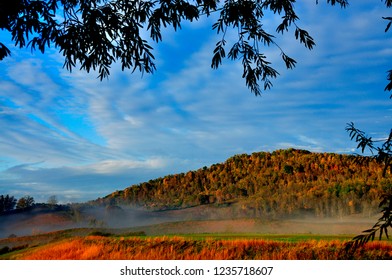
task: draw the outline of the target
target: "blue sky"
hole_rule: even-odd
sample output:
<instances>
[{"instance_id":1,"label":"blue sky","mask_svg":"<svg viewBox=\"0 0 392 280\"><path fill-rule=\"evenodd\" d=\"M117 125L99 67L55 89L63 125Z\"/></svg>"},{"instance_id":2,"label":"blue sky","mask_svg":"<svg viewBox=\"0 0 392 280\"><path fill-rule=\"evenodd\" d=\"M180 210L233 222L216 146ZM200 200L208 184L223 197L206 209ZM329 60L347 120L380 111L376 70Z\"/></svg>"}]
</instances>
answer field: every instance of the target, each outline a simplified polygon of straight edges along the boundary
<instances>
[{"instance_id":1,"label":"blue sky","mask_svg":"<svg viewBox=\"0 0 392 280\"><path fill-rule=\"evenodd\" d=\"M345 128L348 122L354 122L356 126L376 138L385 137L391 127L391 101L384 89L392 55L392 33L384 33L386 21L381 18L391 14L381 1L355 0L344 10L321 3L315 6L315 1L306 1L296 4L300 27L308 30L317 43L311 52L294 40L294 29L282 36L276 33L278 44L299 63L294 70L286 70L275 47L267 48L265 53L281 75L273 81L274 87L259 97L255 97L245 86L240 62L225 61L218 71L210 68L212 54L215 44L220 38L210 29L214 19L203 19L193 24L184 24L181 31L165 30L162 42L154 46L157 70L152 76L122 71L120 66L112 67L110 79L100 82L96 73L87 73L75 69L71 74L62 68L63 59L56 49L48 49L44 55L14 48L7 33L0 32L0 41L11 48L12 56L0 62L0 194L11 194L18 198L30 194L38 202L45 201L51 195L56 195L60 202L79 202L97 198L131 185L166 175L196 169L223 161L234 154L283 149L291 147L320 152L355 153L356 144L350 140ZM266 15L265 27L273 34L280 17L275 15Z\"/></svg>"}]
</instances>

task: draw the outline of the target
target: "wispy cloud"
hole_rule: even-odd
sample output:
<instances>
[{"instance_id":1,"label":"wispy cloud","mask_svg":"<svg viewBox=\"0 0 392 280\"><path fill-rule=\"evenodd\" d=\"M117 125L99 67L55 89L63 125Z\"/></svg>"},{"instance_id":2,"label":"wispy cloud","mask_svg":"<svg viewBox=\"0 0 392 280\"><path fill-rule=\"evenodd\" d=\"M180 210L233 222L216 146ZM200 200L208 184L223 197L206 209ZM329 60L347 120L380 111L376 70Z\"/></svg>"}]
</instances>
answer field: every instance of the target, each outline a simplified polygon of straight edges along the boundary
<instances>
[{"instance_id":1,"label":"wispy cloud","mask_svg":"<svg viewBox=\"0 0 392 280\"><path fill-rule=\"evenodd\" d=\"M45 201L51 195L56 195L61 202L76 202L88 197L91 199L106 195L116 189L120 189L129 186L132 181L135 183L150 179L151 174L157 176L162 173L162 169L167 163L164 159L153 158L139 161L123 160L106 160L85 165L64 166L54 167L46 167L43 162L14 166L1 172L0 186L0 190L3 194L8 188L12 188L12 195L21 196L33 193L38 200Z\"/></svg>"},{"instance_id":2,"label":"wispy cloud","mask_svg":"<svg viewBox=\"0 0 392 280\"><path fill-rule=\"evenodd\" d=\"M155 46L158 70L154 75L129 74L114 64L109 80L99 81L96 73L87 73L75 70L71 74L62 69L62 57L54 52L32 56L29 51L17 50L13 58L1 62L0 73L0 148L2 152L0 160L0 193L35 194L43 199L49 192L58 195L62 201L79 201L96 198L123 187L159 176L194 169L224 160L232 154L292 147L331 152L351 152L356 146L349 138L345 130L346 123L353 121L362 129L377 137L382 137L389 131L391 106L388 99L389 94L382 92L386 83L385 77L392 52L390 35L384 33L385 23L381 18L389 13L382 4L378 5L362 0L354 3L345 10L323 4L315 5L313 1L297 3L301 27L309 30L317 42L315 49L308 51L295 40L293 30L283 36L276 34L279 45L299 62L294 70L286 70L279 56L279 48L266 48L271 61L281 74L274 82L274 88L257 98L245 87L240 63L226 60L219 70L210 69L212 52L218 39L210 29L211 19L203 20L198 26L185 24L181 32L165 31L164 42ZM280 16L269 16L265 24L273 31Z\"/></svg>"}]
</instances>

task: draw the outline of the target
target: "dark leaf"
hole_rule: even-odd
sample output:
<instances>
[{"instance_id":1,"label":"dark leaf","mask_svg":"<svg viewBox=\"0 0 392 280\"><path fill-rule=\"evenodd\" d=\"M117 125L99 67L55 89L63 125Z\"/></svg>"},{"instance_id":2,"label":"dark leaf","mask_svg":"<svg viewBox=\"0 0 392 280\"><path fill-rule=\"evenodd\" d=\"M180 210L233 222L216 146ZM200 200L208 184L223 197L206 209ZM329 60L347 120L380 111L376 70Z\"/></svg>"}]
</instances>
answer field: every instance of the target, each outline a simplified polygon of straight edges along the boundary
<instances>
[{"instance_id":1,"label":"dark leaf","mask_svg":"<svg viewBox=\"0 0 392 280\"><path fill-rule=\"evenodd\" d=\"M391 91L392 89L392 70L390 70L386 73L388 73L387 75L387 79L389 82L385 88L384 90L387 91ZM389 97L392 98L392 95Z\"/></svg>"},{"instance_id":2,"label":"dark leaf","mask_svg":"<svg viewBox=\"0 0 392 280\"><path fill-rule=\"evenodd\" d=\"M306 30L301 29L297 27L295 31L295 35L296 39L299 39L301 43L302 43L306 46L305 47L311 50L315 45L315 43L313 39Z\"/></svg>"},{"instance_id":3,"label":"dark leaf","mask_svg":"<svg viewBox=\"0 0 392 280\"><path fill-rule=\"evenodd\" d=\"M386 33L389 29L392 23L392 21L390 21L387 25L385 29L385 31Z\"/></svg>"},{"instance_id":4,"label":"dark leaf","mask_svg":"<svg viewBox=\"0 0 392 280\"><path fill-rule=\"evenodd\" d=\"M282 58L285 63L287 68L290 69L294 68L296 64L296 61L293 59L287 56L286 54L282 53Z\"/></svg>"},{"instance_id":5,"label":"dark leaf","mask_svg":"<svg viewBox=\"0 0 392 280\"><path fill-rule=\"evenodd\" d=\"M2 60L6 57L11 55L11 52L4 44L0 43L0 60Z\"/></svg>"},{"instance_id":6,"label":"dark leaf","mask_svg":"<svg viewBox=\"0 0 392 280\"><path fill-rule=\"evenodd\" d=\"M226 57L225 56L225 51L223 47L225 44L225 40L221 41L216 44L216 48L214 50L214 54L212 60L211 66L213 69L217 69L222 62L222 58Z\"/></svg>"},{"instance_id":7,"label":"dark leaf","mask_svg":"<svg viewBox=\"0 0 392 280\"><path fill-rule=\"evenodd\" d=\"M388 31L391 26L392 22L392 17L381 17L384 18L382 19L389 20L389 24L388 22L386 29L385 27L385 32L389 32Z\"/></svg>"}]
</instances>

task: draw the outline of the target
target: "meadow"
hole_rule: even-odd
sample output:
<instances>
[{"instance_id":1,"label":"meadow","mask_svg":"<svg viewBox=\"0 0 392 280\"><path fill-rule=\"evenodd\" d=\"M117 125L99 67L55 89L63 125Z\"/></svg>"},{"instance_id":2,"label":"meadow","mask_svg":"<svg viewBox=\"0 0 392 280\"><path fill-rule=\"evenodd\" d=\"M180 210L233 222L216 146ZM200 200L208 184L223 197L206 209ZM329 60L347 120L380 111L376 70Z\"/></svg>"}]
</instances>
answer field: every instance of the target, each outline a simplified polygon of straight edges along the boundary
<instances>
[{"instance_id":1,"label":"meadow","mask_svg":"<svg viewBox=\"0 0 392 280\"><path fill-rule=\"evenodd\" d=\"M14 247L8 247L10 251L0 254L0 259L39 260L267 260L392 260L392 241L377 241L371 242L355 250L346 250L346 243L352 237L344 235L332 235L290 234L286 235L278 234L253 234L249 233L193 234L157 236L145 236L143 232L132 232L117 234L91 229L78 229L51 233L28 237L14 238L7 242L13 242ZM4 239L3 244L8 240Z\"/></svg>"}]
</instances>

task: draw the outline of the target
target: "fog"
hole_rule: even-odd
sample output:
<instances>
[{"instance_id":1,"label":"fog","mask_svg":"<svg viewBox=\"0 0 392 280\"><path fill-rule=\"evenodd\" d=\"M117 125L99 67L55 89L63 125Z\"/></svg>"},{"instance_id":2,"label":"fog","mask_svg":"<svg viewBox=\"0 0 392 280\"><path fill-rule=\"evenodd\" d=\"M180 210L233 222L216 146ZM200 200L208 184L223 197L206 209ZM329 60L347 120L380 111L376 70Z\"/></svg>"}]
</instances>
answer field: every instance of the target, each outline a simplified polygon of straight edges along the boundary
<instances>
[{"instance_id":1,"label":"fog","mask_svg":"<svg viewBox=\"0 0 392 280\"><path fill-rule=\"evenodd\" d=\"M190 218L189 214L183 217L175 211L149 211L141 209L114 206L110 207L72 206L63 209L52 209L45 207L38 207L24 211L14 211L0 215L0 238L5 238L11 236L19 236L34 235L54 231L75 228L131 228L162 223L168 222L179 221Z\"/></svg>"},{"instance_id":2,"label":"fog","mask_svg":"<svg viewBox=\"0 0 392 280\"><path fill-rule=\"evenodd\" d=\"M253 218L247 212L243 212L240 207L233 205L222 207L207 205L178 210L150 211L143 209L116 206L102 207L80 206L81 205L53 209L45 207L37 207L28 211L22 211L0 215L0 238L6 238L10 236L17 236L34 235L54 231L73 228L104 228L138 230L142 230L149 234L159 234L212 233L223 232L238 233L243 232L273 234L295 234L299 233L314 234L358 234L362 231L369 228L377 221L378 217L366 217L360 214L334 218L315 217L312 213L298 213L294 215L283 217ZM147 227L160 224L159 228Z\"/></svg>"}]
</instances>

